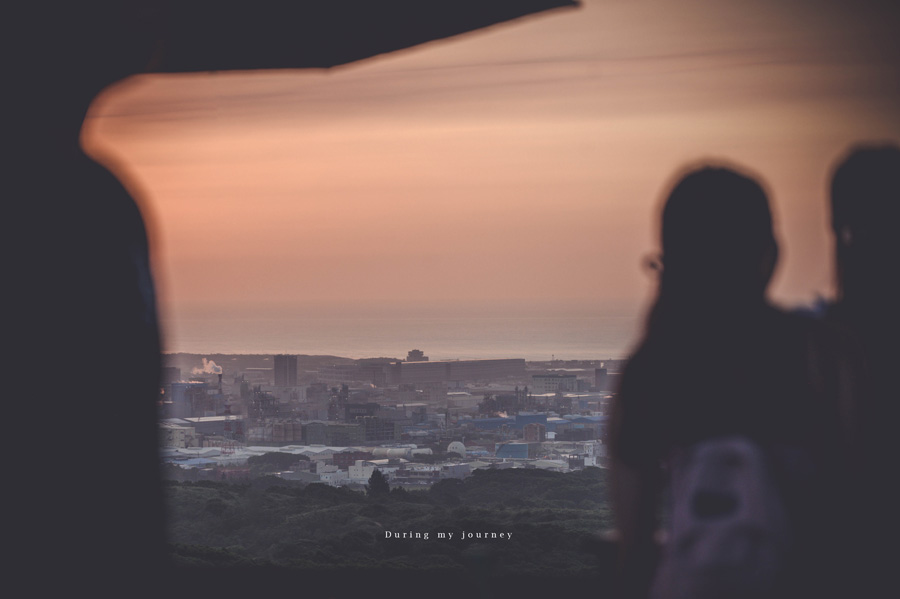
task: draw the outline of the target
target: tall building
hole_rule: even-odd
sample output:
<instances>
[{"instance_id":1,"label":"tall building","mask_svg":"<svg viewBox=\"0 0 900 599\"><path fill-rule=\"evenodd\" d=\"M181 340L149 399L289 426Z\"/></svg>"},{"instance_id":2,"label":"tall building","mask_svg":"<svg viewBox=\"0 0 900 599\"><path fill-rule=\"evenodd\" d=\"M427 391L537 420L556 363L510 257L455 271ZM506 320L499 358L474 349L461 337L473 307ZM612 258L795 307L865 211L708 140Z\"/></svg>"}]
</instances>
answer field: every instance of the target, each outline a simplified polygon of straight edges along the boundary
<instances>
[{"instance_id":1,"label":"tall building","mask_svg":"<svg viewBox=\"0 0 900 599\"><path fill-rule=\"evenodd\" d=\"M298 385L298 356L294 355L286 355L280 354L274 356L274 383L276 387L294 387Z\"/></svg>"},{"instance_id":2,"label":"tall building","mask_svg":"<svg viewBox=\"0 0 900 599\"><path fill-rule=\"evenodd\" d=\"M605 392L610 390L609 385L609 379L608 372L607 368L595 368L595 386L598 391Z\"/></svg>"}]
</instances>

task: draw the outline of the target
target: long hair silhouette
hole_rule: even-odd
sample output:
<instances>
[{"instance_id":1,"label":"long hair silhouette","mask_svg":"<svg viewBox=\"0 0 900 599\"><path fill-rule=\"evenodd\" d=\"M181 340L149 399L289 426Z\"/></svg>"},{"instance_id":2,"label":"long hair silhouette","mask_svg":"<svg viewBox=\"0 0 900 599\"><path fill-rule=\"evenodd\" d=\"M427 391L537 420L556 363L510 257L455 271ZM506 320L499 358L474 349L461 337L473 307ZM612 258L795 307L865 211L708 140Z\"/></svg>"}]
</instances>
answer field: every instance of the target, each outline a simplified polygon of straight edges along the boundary
<instances>
[{"instance_id":1,"label":"long hair silhouette","mask_svg":"<svg viewBox=\"0 0 900 599\"><path fill-rule=\"evenodd\" d=\"M651 537L665 481L663 463L705 440L736 435L755 441L767 456L794 455L798 460L767 459L798 540L797 549L788 552L784 593L811 587L807 574L820 555L818 530L828 501L812 499L822 494L820 464L835 463L831 451L840 428L835 402L822 390L834 386L810 374L810 348L819 329L811 319L779 311L767 301L766 290L774 271L778 251L768 199L762 183L732 167L703 166L687 171L671 189L662 211L661 243L662 249L658 294L648 316L644 336L626 367L612 410L608 438L612 457L615 506L622 537L621 572L625 596L643 596L653 575Z\"/></svg>"}]
</instances>

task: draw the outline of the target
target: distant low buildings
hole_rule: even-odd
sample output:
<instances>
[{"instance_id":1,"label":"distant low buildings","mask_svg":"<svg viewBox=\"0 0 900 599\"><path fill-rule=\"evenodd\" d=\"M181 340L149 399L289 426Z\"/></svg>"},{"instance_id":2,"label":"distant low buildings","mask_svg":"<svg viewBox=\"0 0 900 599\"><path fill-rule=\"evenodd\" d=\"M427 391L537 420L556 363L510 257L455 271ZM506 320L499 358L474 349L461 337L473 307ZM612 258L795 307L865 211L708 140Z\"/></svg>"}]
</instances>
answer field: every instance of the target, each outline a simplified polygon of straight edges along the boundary
<instances>
[{"instance_id":1,"label":"distant low buildings","mask_svg":"<svg viewBox=\"0 0 900 599\"><path fill-rule=\"evenodd\" d=\"M346 423L319 421L315 421L304 424L304 441L309 445L318 444L331 446L352 445L364 444L366 438L366 430L360 423Z\"/></svg>"},{"instance_id":2,"label":"distant low buildings","mask_svg":"<svg viewBox=\"0 0 900 599\"><path fill-rule=\"evenodd\" d=\"M539 423L531 423L524 426L524 440L527 442L541 442L546 440L546 426Z\"/></svg>"},{"instance_id":3,"label":"distant low buildings","mask_svg":"<svg viewBox=\"0 0 900 599\"><path fill-rule=\"evenodd\" d=\"M536 395L541 394L564 392L571 392L577 390L577 376L573 374L565 374L551 373L549 374L536 374L532 376L532 381L531 392Z\"/></svg>"},{"instance_id":4,"label":"distant low buildings","mask_svg":"<svg viewBox=\"0 0 900 599\"><path fill-rule=\"evenodd\" d=\"M160 431L160 443L161 447L176 448L182 448L195 447L198 439L195 428L164 421L160 423L159 427Z\"/></svg>"}]
</instances>

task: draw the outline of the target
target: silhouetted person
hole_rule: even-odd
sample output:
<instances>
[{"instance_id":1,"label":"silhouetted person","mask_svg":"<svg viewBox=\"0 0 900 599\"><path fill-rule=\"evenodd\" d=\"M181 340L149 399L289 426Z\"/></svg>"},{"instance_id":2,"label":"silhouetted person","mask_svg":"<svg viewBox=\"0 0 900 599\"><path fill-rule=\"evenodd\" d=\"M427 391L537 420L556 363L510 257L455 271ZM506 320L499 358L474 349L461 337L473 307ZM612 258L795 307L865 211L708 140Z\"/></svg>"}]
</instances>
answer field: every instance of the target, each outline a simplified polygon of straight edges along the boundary
<instances>
[{"instance_id":1,"label":"silhouetted person","mask_svg":"<svg viewBox=\"0 0 900 599\"><path fill-rule=\"evenodd\" d=\"M818 548L833 515L822 468L836 458L834 449L839 425L836 401L827 391L835 387L825 374L811 374L809 349L821 333L815 321L779 311L767 302L765 293L776 262L777 249L767 197L762 187L753 179L729 169L707 167L687 173L672 189L662 213L662 247L658 294L647 320L645 336L627 365L612 410L609 441L613 464L614 504L621 541L620 571L622 596L645 597L657 572L657 548L654 542L660 500L667 488L673 460L707 440L732 436L746 437L763 449L767 466L789 517L794 543L775 588L779 596L807 596L825 576L803 576L824 565Z\"/></svg>"},{"instance_id":2,"label":"silhouetted person","mask_svg":"<svg viewBox=\"0 0 900 599\"><path fill-rule=\"evenodd\" d=\"M838 292L837 300L828 313L828 321L847 332L861 352L862 368L855 368L853 413L856 439L852 455L856 478L852 490L854 508L849 517L857 528L848 555L858 557L859 581L865 588L865 596L896 596L898 584L895 578L893 558L897 551L897 508L900 501L896 481L896 445L900 395L896 379L900 357L900 282L898 278L900 249L900 147L886 144L857 147L848 153L834 171L831 186L832 223L835 237Z\"/></svg>"}]
</instances>

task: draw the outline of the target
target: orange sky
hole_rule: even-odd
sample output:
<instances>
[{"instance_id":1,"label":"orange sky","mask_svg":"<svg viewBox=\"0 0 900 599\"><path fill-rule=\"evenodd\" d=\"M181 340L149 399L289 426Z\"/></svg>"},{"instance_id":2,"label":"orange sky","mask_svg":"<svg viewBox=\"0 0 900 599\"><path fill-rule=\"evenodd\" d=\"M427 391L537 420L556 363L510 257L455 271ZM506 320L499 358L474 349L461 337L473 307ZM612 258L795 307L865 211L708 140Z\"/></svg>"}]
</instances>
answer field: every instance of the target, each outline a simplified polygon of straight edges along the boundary
<instances>
[{"instance_id":1,"label":"orange sky","mask_svg":"<svg viewBox=\"0 0 900 599\"><path fill-rule=\"evenodd\" d=\"M148 219L164 318L207 307L254 312L272 307L339 305L344 308L494 305L510 308L593 309L610 301L643 302L653 283L640 266L642 258L655 250L658 203L675 170L701 157L726 158L761 174L770 189L783 252L772 295L783 302L803 302L832 289L826 199L827 171L849 144L859 140L900 140L897 65L885 62L881 42L894 34L889 22L841 13L829 3L732 2L587 1L581 9L556 12L332 70L137 77L109 90L94 104L83 134L86 148L132 182Z\"/></svg>"}]
</instances>

